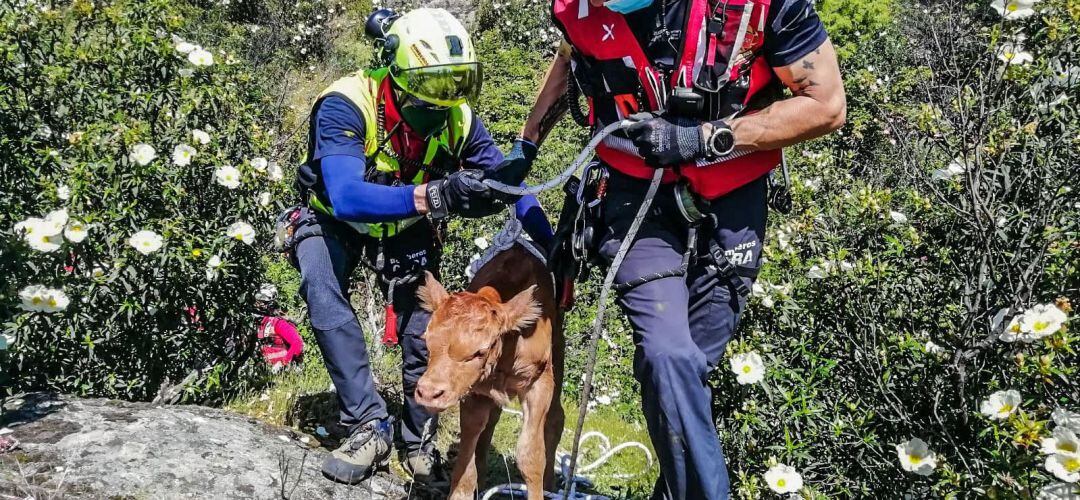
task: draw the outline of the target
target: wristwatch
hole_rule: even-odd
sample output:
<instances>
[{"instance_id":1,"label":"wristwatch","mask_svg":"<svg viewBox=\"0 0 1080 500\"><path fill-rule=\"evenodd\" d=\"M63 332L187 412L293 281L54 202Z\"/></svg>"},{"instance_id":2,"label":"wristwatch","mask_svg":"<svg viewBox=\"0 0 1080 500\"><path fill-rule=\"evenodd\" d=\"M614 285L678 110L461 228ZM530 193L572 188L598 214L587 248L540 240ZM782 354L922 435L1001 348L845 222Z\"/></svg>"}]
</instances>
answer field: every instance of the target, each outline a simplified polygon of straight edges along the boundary
<instances>
[{"instance_id":1,"label":"wristwatch","mask_svg":"<svg viewBox=\"0 0 1080 500\"><path fill-rule=\"evenodd\" d=\"M714 159L729 155L734 150L735 140L732 130L729 125L722 121L711 122L712 128L705 138L705 150L707 159Z\"/></svg>"}]
</instances>

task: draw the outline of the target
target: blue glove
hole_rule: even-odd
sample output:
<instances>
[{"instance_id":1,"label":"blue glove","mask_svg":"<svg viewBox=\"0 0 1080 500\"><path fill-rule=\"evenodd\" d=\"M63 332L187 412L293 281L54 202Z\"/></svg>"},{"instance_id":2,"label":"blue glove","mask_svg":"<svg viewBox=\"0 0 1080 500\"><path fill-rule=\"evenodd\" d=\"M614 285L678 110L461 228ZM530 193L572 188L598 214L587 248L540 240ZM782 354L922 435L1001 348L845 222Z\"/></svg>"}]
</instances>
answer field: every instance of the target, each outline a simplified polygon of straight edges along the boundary
<instances>
[{"instance_id":1,"label":"blue glove","mask_svg":"<svg viewBox=\"0 0 1080 500\"><path fill-rule=\"evenodd\" d=\"M538 146L524 138L519 138L514 141L511 151L504 158L503 162L485 175L485 179L492 179L505 184L514 186L521 185L528 173L538 153ZM514 203L521 197L493 191L494 196L501 201L508 203Z\"/></svg>"}]
</instances>

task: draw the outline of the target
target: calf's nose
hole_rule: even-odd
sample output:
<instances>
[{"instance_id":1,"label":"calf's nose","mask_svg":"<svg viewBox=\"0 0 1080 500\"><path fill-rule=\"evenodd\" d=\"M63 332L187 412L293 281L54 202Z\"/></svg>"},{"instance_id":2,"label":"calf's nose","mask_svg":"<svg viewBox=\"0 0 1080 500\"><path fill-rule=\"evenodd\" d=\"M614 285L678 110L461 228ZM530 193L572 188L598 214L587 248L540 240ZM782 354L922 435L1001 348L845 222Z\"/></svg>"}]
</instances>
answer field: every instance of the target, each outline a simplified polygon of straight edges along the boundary
<instances>
[{"instance_id":1,"label":"calf's nose","mask_svg":"<svg viewBox=\"0 0 1080 500\"><path fill-rule=\"evenodd\" d=\"M445 387L425 379L421 379L418 384L416 390L416 396L418 400L425 402L433 402L446 393Z\"/></svg>"}]
</instances>

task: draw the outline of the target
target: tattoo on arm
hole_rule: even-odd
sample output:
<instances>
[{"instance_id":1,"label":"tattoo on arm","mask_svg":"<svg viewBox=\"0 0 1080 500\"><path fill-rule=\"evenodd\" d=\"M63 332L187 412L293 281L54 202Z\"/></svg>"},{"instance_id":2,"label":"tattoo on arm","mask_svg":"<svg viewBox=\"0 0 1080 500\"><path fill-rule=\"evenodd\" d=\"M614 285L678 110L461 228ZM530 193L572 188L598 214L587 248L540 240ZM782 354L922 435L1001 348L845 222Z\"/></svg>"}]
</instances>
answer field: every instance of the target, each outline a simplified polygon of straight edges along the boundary
<instances>
[{"instance_id":1,"label":"tattoo on arm","mask_svg":"<svg viewBox=\"0 0 1080 500\"><path fill-rule=\"evenodd\" d=\"M568 93L563 93L544 113L541 118L539 124L539 135L538 139L542 143L550 132L566 112L569 104L569 97Z\"/></svg>"},{"instance_id":2,"label":"tattoo on arm","mask_svg":"<svg viewBox=\"0 0 1080 500\"><path fill-rule=\"evenodd\" d=\"M806 70L814 70L815 68L814 63L808 59L804 59L802 63L802 68Z\"/></svg>"},{"instance_id":3,"label":"tattoo on arm","mask_svg":"<svg viewBox=\"0 0 1080 500\"><path fill-rule=\"evenodd\" d=\"M810 88L818 86L819 84L807 76L804 76L793 79L793 83L796 85L792 92L796 95L806 95Z\"/></svg>"}]
</instances>

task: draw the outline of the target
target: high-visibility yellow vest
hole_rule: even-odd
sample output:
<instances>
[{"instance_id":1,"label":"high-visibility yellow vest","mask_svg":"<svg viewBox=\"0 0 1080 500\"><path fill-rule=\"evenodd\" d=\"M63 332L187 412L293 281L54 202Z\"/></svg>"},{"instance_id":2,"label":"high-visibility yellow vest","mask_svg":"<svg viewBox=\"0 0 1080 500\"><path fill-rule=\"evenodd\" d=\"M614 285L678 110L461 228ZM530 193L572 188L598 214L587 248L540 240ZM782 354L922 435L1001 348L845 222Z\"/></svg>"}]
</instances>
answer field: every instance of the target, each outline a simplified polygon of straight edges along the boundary
<instances>
[{"instance_id":1,"label":"high-visibility yellow vest","mask_svg":"<svg viewBox=\"0 0 1080 500\"><path fill-rule=\"evenodd\" d=\"M370 70L364 70L336 81L319 94L312 111L313 117L318 107L326 97L335 96L342 98L357 110L364 122L365 157L368 163L373 162L377 171L390 174L398 172L400 167L396 159L379 148L381 123L378 117L380 90L389 73L387 67ZM442 149L455 158L459 157L472 126L473 116L471 109L466 103L450 108L447 126L438 134L429 138L422 163L429 166ZM391 237L418 221L423 217L413 217L393 222L367 223L348 222L360 232L375 237ZM311 190L308 202L312 208L329 215L334 216L333 209L328 200L322 198L316 190ZM425 171L421 170L410 180L415 185L423 183ZM392 141L388 141L384 147L392 147Z\"/></svg>"}]
</instances>

